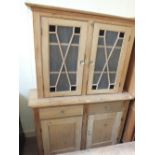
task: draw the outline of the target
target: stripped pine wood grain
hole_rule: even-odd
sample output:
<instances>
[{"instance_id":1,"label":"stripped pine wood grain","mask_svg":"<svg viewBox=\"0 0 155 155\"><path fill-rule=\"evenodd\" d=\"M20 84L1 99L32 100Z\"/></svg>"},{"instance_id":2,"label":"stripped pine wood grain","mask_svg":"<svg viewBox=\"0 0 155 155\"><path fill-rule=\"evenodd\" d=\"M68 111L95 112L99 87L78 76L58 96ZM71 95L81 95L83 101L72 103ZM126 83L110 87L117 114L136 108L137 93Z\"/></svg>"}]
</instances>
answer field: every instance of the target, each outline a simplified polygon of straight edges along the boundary
<instances>
[{"instance_id":1,"label":"stripped pine wood grain","mask_svg":"<svg viewBox=\"0 0 155 155\"><path fill-rule=\"evenodd\" d=\"M38 108L41 107L58 106L67 105L86 104L100 103L116 101L130 100L134 99L134 96L126 92L122 93L113 94L109 94L91 95L85 95L78 97L80 96L75 96L63 97L45 98L39 98L37 97L37 93L36 89L32 90L31 89L29 96L29 106L33 108L38 107Z\"/></svg>"}]
</instances>

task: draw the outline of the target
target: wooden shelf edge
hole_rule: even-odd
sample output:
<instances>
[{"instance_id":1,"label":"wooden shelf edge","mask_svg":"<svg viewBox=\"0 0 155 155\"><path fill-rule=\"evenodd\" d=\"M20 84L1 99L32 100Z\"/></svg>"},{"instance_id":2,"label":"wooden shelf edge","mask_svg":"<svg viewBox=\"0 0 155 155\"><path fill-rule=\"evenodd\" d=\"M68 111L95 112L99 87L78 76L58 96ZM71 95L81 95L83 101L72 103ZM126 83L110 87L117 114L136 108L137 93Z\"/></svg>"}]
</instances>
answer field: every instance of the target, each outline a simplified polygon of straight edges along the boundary
<instances>
[{"instance_id":1,"label":"wooden shelf edge","mask_svg":"<svg viewBox=\"0 0 155 155\"><path fill-rule=\"evenodd\" d=\"M118 101L133 100L134 98L134 96L127 92L118 93L114 94L101 94L91 95L73 96L61 97L43 98L38 98L37 94L37 90L35 89L31 90L30 89L29 100L29 106L33 108L47 107L52 106L72 105L83 104L100 103L107 102Z\"/></svg>"}]
</instances>

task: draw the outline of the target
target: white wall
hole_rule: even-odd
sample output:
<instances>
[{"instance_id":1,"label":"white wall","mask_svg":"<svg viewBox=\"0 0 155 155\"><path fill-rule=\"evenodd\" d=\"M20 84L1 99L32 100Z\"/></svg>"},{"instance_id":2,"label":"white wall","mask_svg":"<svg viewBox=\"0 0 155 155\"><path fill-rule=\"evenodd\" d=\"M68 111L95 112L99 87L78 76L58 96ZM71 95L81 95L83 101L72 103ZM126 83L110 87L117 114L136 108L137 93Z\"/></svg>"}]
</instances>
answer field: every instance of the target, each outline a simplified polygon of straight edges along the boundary
<instances>
[{"instance_id":1,"label":"white wall","mask_svg":"<svg viewBox=\"0 0 155 155\"><path fill-rule=\"evenodd\" d=\"M33 134L34 132L34 124L32 111L28 106L28 94L30 89L35 88L36 88L36 83L35 64L34 48L33 35L33 26L32 15L31 10L26 7L23 0L20 5L20 19L18 19L18 24L20 24L20 32L22 35L21 41L19 44L21 48L19 56L19 96L19 108L20 116L23 128L25 133L29 135Z\"/></svg>"},{"instance_id":2,"label":"white wall","mask_svg":"<svg viewBox=\"0 0 155 155\"><path fill-rule=\"evenodd\" d=\"M33 34L32 15L30 9L29 9L24 5L25 0L18 2L20 7L18 11L20 11L18 16L19 20L15 21L17 25L21 25L18 33L16 34L20 34L21 38L21 42L17 44L19 44L21 51L20 49L19 61L20 59L19 66L19 85L20 101L19 99L20 105L19 103L21 121L23 126L24 132L29 136L33 135L34 130L33 115L31 110L28 106L28 93L30 89L35 88L36 88L36 83L35 64ZM27 1L28 2L43 4L48 4L48 5L64 7L77 9L96 12L113 15L116 15L126 17L134 17L134 0L43 0L45 1L37 0L31 0Z\"/></svg>"}]
</instances>

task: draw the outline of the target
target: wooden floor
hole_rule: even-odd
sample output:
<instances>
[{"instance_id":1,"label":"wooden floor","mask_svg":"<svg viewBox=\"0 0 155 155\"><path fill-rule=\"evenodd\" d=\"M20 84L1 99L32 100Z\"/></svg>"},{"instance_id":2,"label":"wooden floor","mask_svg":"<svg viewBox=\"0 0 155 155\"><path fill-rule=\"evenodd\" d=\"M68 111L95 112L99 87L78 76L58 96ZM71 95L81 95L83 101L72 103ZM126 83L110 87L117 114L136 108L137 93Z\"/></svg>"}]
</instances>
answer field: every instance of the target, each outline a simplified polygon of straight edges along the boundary
<instances>
[{"instance_id":1,"label":"wooden floor","mask_svg":"<svg viewBox=\"0 0 155 155\"><path fill-rule=\"evenodd\" d=\"M39 155L37 153L37 149L36 138L34 137L30 138L26 138L23 150L23 154L21 155Z\"/></svg>"},{"instance_id":2,"label":"wooden floor","mask_svg":"<svg viewBox=\"0 0 155 155\"><path fill-rule=\"evenodd\" d=\"M129 142L131 143L125 143L112 146L103 147L91 149L86 150L82 151L77 151L68 153L60 154L63 155L102 155L100 154L109 155L135 155L135 143L133 142ZM25 144L24 145L23 154L19 154L22 155L38 155L37 152L37 147L36 138L34 137L30 138L26 138Z\"/></svg>"},{"instance_id":3,"label":"wooden floor","mask_svg":"<svg viewBox=\"0 0 155 155\"><path fill-rule=\"evenodd\" d=\"M130 142L128 143L119 144L115 145L102 147L92 149L88 149L86 150L73 152L61 154L59 155L135 155L135 144L134 142Z\"/></svg>"}]
</instances>

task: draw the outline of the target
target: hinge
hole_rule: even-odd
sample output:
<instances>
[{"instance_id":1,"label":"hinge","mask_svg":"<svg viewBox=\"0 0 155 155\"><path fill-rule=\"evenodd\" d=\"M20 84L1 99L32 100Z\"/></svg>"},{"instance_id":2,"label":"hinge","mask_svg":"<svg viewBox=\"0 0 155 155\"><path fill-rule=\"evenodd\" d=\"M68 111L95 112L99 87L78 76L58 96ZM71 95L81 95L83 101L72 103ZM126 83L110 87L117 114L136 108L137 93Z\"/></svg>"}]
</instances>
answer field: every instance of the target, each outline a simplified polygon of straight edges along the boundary
<instances>
[{"instance_id":1,"label":"hinge","mask_svg":"<svg viewBox=\"0 0 155 155\"><path fill-rule=\"evenodd\" d=\"M131 34L128 39L129 42L131 38Z\"/></svg>"}]
</instances>

